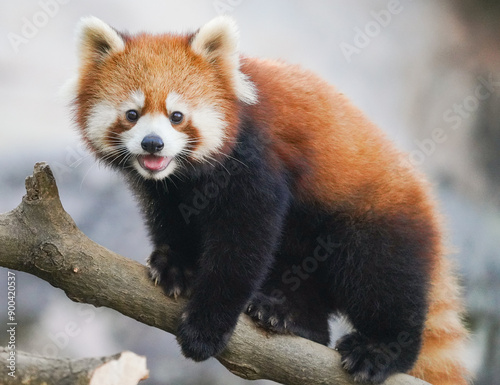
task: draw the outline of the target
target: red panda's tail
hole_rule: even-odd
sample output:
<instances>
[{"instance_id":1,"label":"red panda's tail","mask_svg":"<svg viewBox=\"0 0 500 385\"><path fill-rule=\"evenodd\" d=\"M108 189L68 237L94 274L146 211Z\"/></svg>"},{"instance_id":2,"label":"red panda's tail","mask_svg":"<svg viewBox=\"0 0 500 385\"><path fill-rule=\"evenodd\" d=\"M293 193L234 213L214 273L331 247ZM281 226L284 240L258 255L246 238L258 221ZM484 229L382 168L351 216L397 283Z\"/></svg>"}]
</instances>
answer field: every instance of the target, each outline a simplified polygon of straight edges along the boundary
<instances>
[{"instance_id":1,"label":"red panda's tail","mask_svg":"<svg viewBox=\"0 0 500 385\"><path fill-rule=\"evenodd\" d=\"M434 385L466 385L470 383L471 376L465 365L465 344L468 337L468 332L462 322L463 307L459 285L456 278L452 273L451 262L442 257L434 268L430 296L430 305L423 336L423 343L420 355L410 374Z\"/></svg>"}]
</instances>

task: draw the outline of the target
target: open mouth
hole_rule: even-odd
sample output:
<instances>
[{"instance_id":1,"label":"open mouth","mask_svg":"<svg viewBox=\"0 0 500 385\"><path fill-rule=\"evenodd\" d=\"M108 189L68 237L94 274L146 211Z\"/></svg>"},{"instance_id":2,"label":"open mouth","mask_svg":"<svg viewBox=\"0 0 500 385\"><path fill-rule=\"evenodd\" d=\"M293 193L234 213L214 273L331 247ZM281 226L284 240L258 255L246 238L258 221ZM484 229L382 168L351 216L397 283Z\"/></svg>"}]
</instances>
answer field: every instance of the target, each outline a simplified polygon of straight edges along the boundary
<instances>
[{"instance_id":1,"label":"open mouth","mask_svg":"<svg viewBox=\"0 0 500 385\"><path fill-rule=\"evenodd\" d=\"M170 163L173 159L173 157L168 157L153 155L138 155L137 158L139 163L142 168L149 172L154 173L159 172L165 170Z\"/></svg>"}]
</instances>

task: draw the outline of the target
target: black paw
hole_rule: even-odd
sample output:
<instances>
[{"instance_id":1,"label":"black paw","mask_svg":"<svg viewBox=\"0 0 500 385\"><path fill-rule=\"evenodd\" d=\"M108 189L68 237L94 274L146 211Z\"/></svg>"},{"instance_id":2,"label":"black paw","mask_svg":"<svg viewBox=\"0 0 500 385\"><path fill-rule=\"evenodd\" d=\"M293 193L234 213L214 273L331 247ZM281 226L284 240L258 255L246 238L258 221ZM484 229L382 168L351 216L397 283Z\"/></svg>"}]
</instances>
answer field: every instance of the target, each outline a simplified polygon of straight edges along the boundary
<instances>
[{"instance_id":1,"label":"black paw","mask_svg":"<svg viewBox=\"0 0 500 385\"><path fill-rule=\"evenodd\" d=\"M245 313L249 315L258 326L273 333L284 334L292 334L291 328L293 321L290 311L284 302L284 299L268 296L259 292L252 299L247 306Z\"/></svg>"},{"instance_id":2,"label":"black paw","mask_svg":"<svg viewBox=\"0 0 500 385\"><path fill-rule=\"evenodd\" d=\"M190 296L192 292L192 284L193 270L188 268L183 265L181 257L174 252L167 246L154 250L147 261L149 268L149 275L154 282L161 285L167 295L176 298L181 295Z\"/></svg>"},{"instance_id":3,"label":"black paw","mask_svg":"<svg viewBox=\"0 0 500 385\"><path fill-rule=\"evenodd\" d=\"M184 356L195 361L203 361L209 358L217 355L223 351L232 333L233 328L229 328L230 330L221 329L216 323L210 322L204 317L191 316L187 313L183 313L182 320L177 331L177 340L182 350Z\"/></svg>"},{"instance_id":4,"label":"black paw","mask_svg":"<svg viewBox=\"0 0 500 385\"><path fill-rule=\"evenodd\" d=\"M341 362L344 369L351 374L356 382L372 384L378 384L383 382L392 374L396 372L395 363L398 355L391 351L386 344L372 341L366 337L356 332L346 335L338 340L335 348L341 355Z\"/></svg>"}]
</instances>

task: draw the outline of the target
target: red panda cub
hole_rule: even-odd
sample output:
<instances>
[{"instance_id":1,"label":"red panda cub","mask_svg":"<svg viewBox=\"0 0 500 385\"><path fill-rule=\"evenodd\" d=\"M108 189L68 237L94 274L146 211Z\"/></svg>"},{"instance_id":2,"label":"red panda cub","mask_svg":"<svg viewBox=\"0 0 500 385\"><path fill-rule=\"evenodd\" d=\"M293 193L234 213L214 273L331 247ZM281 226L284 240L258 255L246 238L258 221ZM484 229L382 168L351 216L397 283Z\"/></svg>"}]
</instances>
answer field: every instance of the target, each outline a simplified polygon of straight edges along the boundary
<instances>
[{"instance_id":1,"label":"red panda cub","mask_svg":"<svg viewBox=\"0 0 500 385\"><path fill-rule=\"evenodd\" d=\"M147 33L132 35L119 32L93 16L82 19L79 28L79 71L73 103L75 118L84 141L100 161L122 172L141 205L154 249L148 260L151 278L170 296L189 296L176 336L185 356L200 362L223 351L241 313L246 312L260 327L273 332L297 335L327 345L330 341L328 320L331 315L345 315L354 329L335 343L344 369L358 382L380 383L393 373L406 372L437 385L467 384L462 348L467 335L461 320L462 305L458 285L444 254L440 224L423 179L403 161L403 157L379 129L334 88L310 72L278 61L251 58L238 54L238 32L233 20L221 15L193 33L152 35Z\"/></svg>"}]
</instances>

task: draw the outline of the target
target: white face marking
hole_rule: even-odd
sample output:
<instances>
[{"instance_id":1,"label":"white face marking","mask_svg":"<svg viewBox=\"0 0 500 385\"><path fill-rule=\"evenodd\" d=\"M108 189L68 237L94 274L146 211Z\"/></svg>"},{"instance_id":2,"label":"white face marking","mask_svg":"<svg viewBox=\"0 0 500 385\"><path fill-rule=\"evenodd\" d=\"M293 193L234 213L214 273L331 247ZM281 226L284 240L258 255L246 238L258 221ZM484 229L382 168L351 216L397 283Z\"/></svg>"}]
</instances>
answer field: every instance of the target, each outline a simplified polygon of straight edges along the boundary
<instances>
[{"instance_id":1,"label":"white face marking","mask_svg":"<svg viewBox=\"0 0 500 385\"><path fill-rule=\"evenodd\" d=\"M181 95L175 92L170 92L166 100L166 105L167 111L169 115L176 111L182 112L188 118L190 114L190 110L188 104L182 99Z\"/></svg>"},{"instance_id":2,"label":"white face marking","mask_svg":"<svg viewBox=\"0 0 500 385\"><path fill-rule=\"evenodd\" d=\"M193 109L191 118L194 126L199 130L201 137L201 145L197 148L193 156L198 159L201 160L213 153L217 152L222 146L226 136L225 131L227 124L224 120L223 114L211 106L206 105L202 105Z\"/></svg>"},{"instance_id":3,"label":"white face marking","mask_svg":"<svg viewBox=\"0 0 500 385\"><path fill-rule=\"evenodd\" d=\"M224 120L223 114L213 107L208 105L201 104L194 107L189 105L180 94L171 91L166 100L166 107L169 115L175 111L182 112L186 119L190 119L192 123L198 130L200 134L201 144L197 147L192 155L196 159L202 161L211 154L217 152L222 147L225 137L225 131L227 124Z\"/></svg>"},{"instance_id":4,"label":"white face marking","mask_svg":"<svg viewBox=\"0 0 500 385\"><path fill-rule=\"evenodd\" d=\"M127 100L120 104L118 108L110 101L102 101L93 106L87 119L86 134L91 143L100 151L109 153L115 151L116 149L109 146L105 141L109 129L116 121L120 115L124 115L130 109L138 110L140 112L144 105L145 101L144 93L140 90L136 90L132 92Z\"/></svg>"},{"instance_id":5,"label":"white face marking","mask_svg":"<svg viewBox=\"0 0 500 385\"><path fill-rule=\"evenodd\" d=\"M145 97L144 93L140 90L135 90L130 94L129 98L120 104L118 109L120 116L125 116L126 112L130 110L136 110L140 114L143 107L145 103Z\"/></svg>"},{"instance_id":6,"label":"white face marking","mask_svg":"<svg viewBox=\"0 0 500 385\"><path fill-rule=\"evenodd\" d=\"M162 140L164 144L163 149L154 155L168 157L174 157L183 151L186 147L189 139L187 135L174 129L166 116L160 113L154 114L147 114L139 118L133 128L121 134L122 141L129 152L136 155L147 155L148 153L142 148L141 144L145 136L153 134L158 135ZM174 171L177 166L175 159L170 162L166 169L153 173L146 171L139 163L136 158L132 164L143 177L160 180L166 177Z\"/></svg>"},{"instance_id":7,"label":"white face marking","mask_svg":"<svg viewBox=\"0 0 500 385\"><path fill-rule=\"evenodd\" d=\"M145 100L145 94L140 90L135 90L130 95L128 99L117 105L109 101L102 101L93 106L87 120L86 135L93 145L103 153L112 154L120 150L121 145L113 146L106 142L110 129L120 117L124 117L127 111L132 109L138 111L140 118L132 128L120 134L120 141L128 153L135 155L145 155L149 153L143 149L141 143L147 135L158 135L162 140L164 145L163 149L154 155L161 157L175 157L187 149L191 138L172 124L167 116L161 113L141 115ZM200 133L200 143L190 156L199 161L204 161L221 149L226 137L225 131L227 126L223 113L214 106L206 104L190 104L179 93L171 92L166 99L166 108L168 114L178 111L182 113ZM145 178L162 179L174 172L178 165L176 159L172 160L164 170L153 172L144 169L135 156L132 162L135 169Z\"/></svg>"},{"instance_id":8,"label":"white face marking","mask_svg":"<svg viewBox=\"0 0 500 385\"><path fill-rule=\"evenodd\" d=\"M165 147L157 155L164 156L175 156L184 149L188 139L187 135L174 129L169 120L165 115L158 113L153 114L147 114L139 118L134 127L122 134L122 141L130 152L137 155L148 153L142 149L141 143L144 137L148 135L155 134L162 138Z\"/></svg>"},{"instance_id":9,"label":"white face marking","mask_svg":"<svg viewBox=\"0 0 500 385\"><path fill-rule=\"evenodd\" d=\"M134 109L139 111L140 112L144 106L145 102L145 97L144 93L140 90L134 90L130 95L129 99L124 102L121 106L123 111L125 112L131 109Z\"/></svg>"},{"instance_id":10,"label":"white face marking","mask_svg":"<svg viewBox=\"0 0 500 385\"><path fill-rule=\"evenodd\" d=\"M113 104L107 101L102 101L93 106L87 119L87 123L85 132L88 139L99 151L108 152L111 150L105 143L106 132L116 121L118 117L118 112Z\"/></svg>"}]
</instances>

